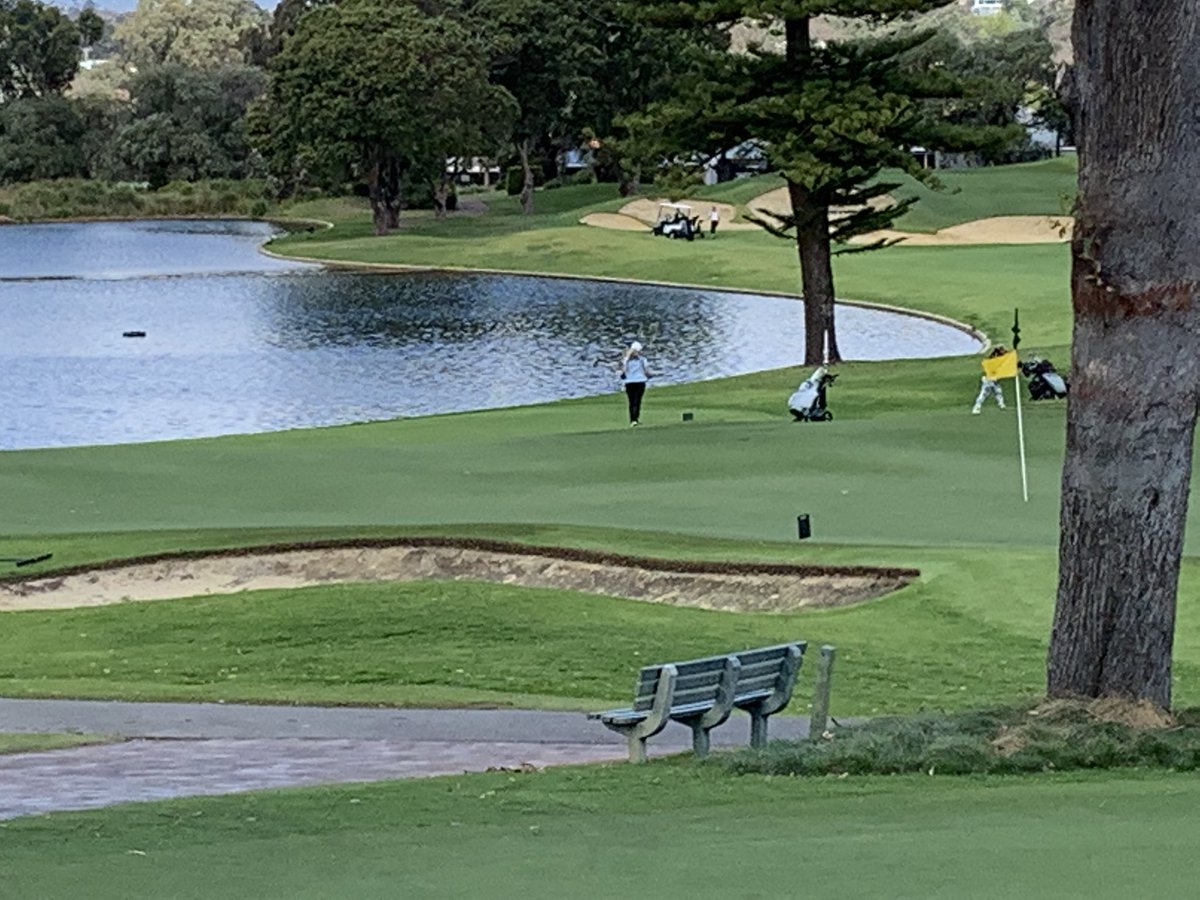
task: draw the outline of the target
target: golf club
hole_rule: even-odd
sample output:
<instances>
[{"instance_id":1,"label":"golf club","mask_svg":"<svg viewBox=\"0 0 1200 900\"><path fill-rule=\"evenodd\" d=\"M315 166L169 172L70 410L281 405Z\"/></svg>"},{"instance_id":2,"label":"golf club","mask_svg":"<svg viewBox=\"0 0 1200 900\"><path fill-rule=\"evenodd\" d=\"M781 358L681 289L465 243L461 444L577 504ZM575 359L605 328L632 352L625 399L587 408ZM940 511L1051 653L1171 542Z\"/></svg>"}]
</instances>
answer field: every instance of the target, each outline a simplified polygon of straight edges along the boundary
<instances>
[{"instance_id":1,"label":"golf club","mask_svg":"<svg viewBox=\"0 0 1200 900\"><path fill-rule=\"evenodd\" d=\"M53 553L46 553L32 557L0 557L0 562L12 563L19 567L27 566L47 560L52 557Z\"/></svg>"}]
</instances>

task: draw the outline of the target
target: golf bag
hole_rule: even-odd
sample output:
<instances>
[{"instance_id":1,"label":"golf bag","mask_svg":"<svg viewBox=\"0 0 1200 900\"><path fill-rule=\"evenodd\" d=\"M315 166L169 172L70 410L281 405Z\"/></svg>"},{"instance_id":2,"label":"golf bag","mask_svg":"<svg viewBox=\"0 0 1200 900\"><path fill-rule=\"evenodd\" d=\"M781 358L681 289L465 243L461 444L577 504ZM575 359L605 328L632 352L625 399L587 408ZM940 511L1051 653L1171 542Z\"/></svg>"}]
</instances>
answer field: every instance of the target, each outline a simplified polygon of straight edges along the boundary
<instances>
[{"instance_id":1,"label":"golf bag","mask_svg":"<svg viewBox=\"0 0 1200 900\"><path fill-rule=\"evenodd\" d=\"M831 421L833 417L826 404L826 388L833 383L837 376L828 372L826 367L822 366L815 370L788 399L788 409L795 421Z\"/></svg>"},{"instance_id":2,"label":"golf bag","mask_svg":"<svg viewBox=\"0 0 1200 900\"><path fill-rule=\"evenodd\" d=\"M1068 385L1064 378L1058 373L1050 361L1035 357L1021 363L1022 374L1028 379L1028 387L1031 399L1035 401L1050 399L1060 399L1066 397L1068 393Z\"/></svg>"}]
</instances>

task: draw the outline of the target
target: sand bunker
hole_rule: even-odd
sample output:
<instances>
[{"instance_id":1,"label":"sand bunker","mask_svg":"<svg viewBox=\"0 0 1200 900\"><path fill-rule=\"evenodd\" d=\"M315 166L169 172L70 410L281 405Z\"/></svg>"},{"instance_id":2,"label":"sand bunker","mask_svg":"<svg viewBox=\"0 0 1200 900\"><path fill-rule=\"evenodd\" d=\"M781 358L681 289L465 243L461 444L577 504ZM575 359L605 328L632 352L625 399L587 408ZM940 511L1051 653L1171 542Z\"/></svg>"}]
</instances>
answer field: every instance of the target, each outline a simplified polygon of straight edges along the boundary
<instances>
[{"instance_id":1,"label":"sand bunker","mask_svg":"<svg viewBox=\"0 0 1200 900\"><path fill-rule=\"evenodd\" d=\"M688 563L484 541L415 539L401 542L284 546L210 554L186 554L133 560L97 568L66 571L47 576L0 582L0 611L62 609L336 583L432 580L474 580L533 587L562 588L631 599L718 610L774 612L841 606L875 598L902 587L919 575L918 570L889 568Z\"/></svg>"},{"instance_id":2,"label":"sand bunker","mask_svg":"<svg viewBox=\"0 0 1200 900\"><path fill-rule=\"evenodd\" d=\"M617 213L592 213L585 216L580 220L582 224L616 230L639 231L647 231L649 227L647 223L629 216Z\"/></svg>"},{"instance_id":3,"label":"sand bunker","mask_svg":"<svg viewBox=\"0 0 1200 900\"><path fill-rule=\"evenodd\" d=\"M1073 222L1070 216L1002 216L980 219L949 227L933 233L904 232L897 230L882 230L855 238L851 243L870 243L879 239L898 240L909 246L956 246L986 244L1029 244L1058 243L1070 240ZM641 230L653 224L657 217L660 199L639 198L624 205L618 213L596 213L583 217L583 224L619 230ZM753 230L759 227L747 221L737 221L738 209L730 204L695 199L685 201L706 226L709 208L716 205L721 215L720 230ZM750 213L767 212L785 215L790 213L790 200L786 188L779 188L756 197L746 205ZM893 198L886 195L872 200L871 206L881 206L893 202Z\"/></svg>"},{"instance_id":4,"label":"sand bunker","mask_svg":"<svg viewBox=\"0 0 1200 900\"><path fill-rule=\"evenodd\" d=\"M1062 242L1070 239L1073 221L1070 216L1000 216L971 221L946 228L934 233L921 233L892 230L880 231L854 238L853 243L870 243L881 238L902 240L908 246L938 246L980 244L1029 244ZM790 200L786 188L780 188L756 197L747 204L749 209L784 214L790 213ZM879 209L896 201L889 194L871 200L870 205Z\"/></svg>"},{"instance_id":5,"label":"sand bunker","mask_svg":"<svg viewBox=\"0 0 1200 900\"><path fill-rule=\"evenodd\" d=\"M938 246L996 244L1028 244L1059 243L1070 240L1073 224L1071 217L1033 216L1005 216L981 219L949 227L934 233L914 233L889 230L876 232L853 239L853 243L868 243L880 238L901 239L906 246Z\"/></svg>"}]
</instances>

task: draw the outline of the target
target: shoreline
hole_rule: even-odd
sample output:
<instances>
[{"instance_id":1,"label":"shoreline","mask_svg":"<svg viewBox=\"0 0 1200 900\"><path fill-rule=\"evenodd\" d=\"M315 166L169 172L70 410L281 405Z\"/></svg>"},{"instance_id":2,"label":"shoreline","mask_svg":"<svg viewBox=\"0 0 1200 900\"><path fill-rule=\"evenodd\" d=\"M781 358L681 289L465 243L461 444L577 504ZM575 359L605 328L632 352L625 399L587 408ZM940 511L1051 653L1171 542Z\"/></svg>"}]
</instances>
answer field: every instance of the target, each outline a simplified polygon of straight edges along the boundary
<instances>
[{"instance_id":1,"label":"shoreline","mask_svg":"<svg viewBox=\"0 0 1200 900\"><path fill-rule=\"evenodd\" d=\"M678 288L780 298L803 301L803 296L795 292L696 283L531 270L400 263L375 263L363 261L328 260L279 252L268 247L277 239L273 236L258 246L259 253L275 259L350 271L387 273L438 272L465 274L485 274ZM335 230L337 224L323 219L282 215L259 217L231 214L174 214L163 216L74 216L54 219L20 220L0 215L0 226L29 226L59 224L84 224L108 222L166 221L235 221L258 222L274 225L289 233ZM993 345L990 336L968 324L945 315L887 303L839 297L834 301L838 304L908 316L945 325L966 334L981 345L976 354L986 353Z\"/></svg>"},{"instance_id":2,"label":"shoreline","mask_svg":"<svg viewBox=\"0 0 1200 900\"><path fill-rule=\"evenodd\" d=\"M648 286L771 297L803 301L803 295L793 292L663 280L622 278L614 276L588 275L530 270L401 263L377 263L362 261L330 260L282 253L269 248L274 238L259 246L259 252L271 258L287 261L312 264L349 271L404 274L422 272L461 274L483 274ZM946 325L966 334L981 344L977 354L987 353L993 343L988 335L968 324L944 315L885 303L838 297L835 302L842 305L898 314ZM322 220L304 220L322 223L327 231L336 228L336 224ZM950 354L947 358L976 354ZM849 360L845 362L873 362L873 360Z\"/></svg>"}]
</instances>

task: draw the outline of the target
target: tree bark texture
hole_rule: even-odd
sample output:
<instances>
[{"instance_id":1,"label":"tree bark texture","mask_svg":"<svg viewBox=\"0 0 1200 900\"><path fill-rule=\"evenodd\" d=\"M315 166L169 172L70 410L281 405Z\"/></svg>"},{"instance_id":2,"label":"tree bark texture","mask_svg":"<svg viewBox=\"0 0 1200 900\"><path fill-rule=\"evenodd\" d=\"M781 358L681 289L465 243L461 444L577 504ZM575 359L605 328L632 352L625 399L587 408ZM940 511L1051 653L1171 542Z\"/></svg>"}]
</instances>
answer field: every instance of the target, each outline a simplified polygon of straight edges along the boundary
<instances>
[{"instance_id":1,"label":"tree bark texture","mask_svg":"<svg viewBox=\"0 0 1200 900\"><path fill-rule=\"evenodd\" d=\"M805 308L805 365L815 365L840 361L834 325L834 285L831 261L828 208L813 204L809 193L799 185L789 182L789 193L793 214L797 219L796 240L801 271L802 291Z\"/></svg>"},{"instance_id":2,"label":"tree bark texture","mask_svg":"<svg viewBox=\"0 0 1200 900\"><path fill-rule=\"evenodd\" d=\"M367 176L369 196L371 205L374 229L377 236L384 236L389 232L386 193L384 183L383 162L378 158L374 158L368 167Z\"/></svg>"},{"instance_id":3,"label":"tree bark texture","mask_svg":"<svg viewBox=\"0 0 1200 900\"><path fill-rule=\"evenodd\" d=\"M403 177L405 165L400 158L394 155L390 155L386 169L387 175L386 185L387 189L387 220L389 229L400 228L400 217L404 204Z\"/></svg>"},{"instance_id":4,"label":"tree bark texture","mask_svg":"<svg viewBox=\"0 0 1200 900\"><path fill-rule=\"evenodd\" d=\"M373 222L376 235L382 236L399 227L399 219L403 206L402 173L402 161L386 150L378 150L371 155L367 170L367 176L369 196L372 208Z\"/></svg>"},{"instance_id":5,"label":"tree bark texture","mask_svg":"<svg viewBox=\"0 0 1200 900\"><path fill-rule=\"evenodd\" d=\"M523 214L530 215L533 211L533 197L535 185L535 179L530 160L532 149L532 140L527 138L518 143L518 148L523 174L523 184L520 196L520 202Z\"/></svg>"},{"instance_id":6,"label":"tree bark texture","mask_svg":"<svg viewBox=\"0 0 1200 900\"><path fill-rule=\"evenodd\" d=\"M1168 708L1171 697L1171 661L1178 576L1183 543L1200 381L1200 174L1200 30L1200 0L1077 0L1073 27L1075 127L1080 156L1079 195L1072 248L1073 350L1061 503L1058 595L1048 659L1049 695L1143 699Z\"/></svg>"},{"instance_id":7,"label":"tree bark texture","mask_svg":"<svg viewBox=\"0 0 1200 900\"><path fill-rule=\"evenodd\" d=\"M448 178L444 174L434 182L433 191L433 199L435 211L435 218L442 218L446 215L450 190L450 183Z\"/></svg>"},{"instance_id":8,"label":"tree bark texture","mask_svg":"<svg viewBox=\"0 0 1200 900\"><path fill-rule=\"evenodd\" d=\"M788 180L789 197L796 224L796 239L801 271L803 299L805 306L805 365L819 365L840 360L835 328L835 293L831 259L830 224L828 207L817 202L807 188ZM797 82L803 82L811 63L812 53L810 20L807 16L784 20L785 59Z\"/></svg>"}]
</instances>

